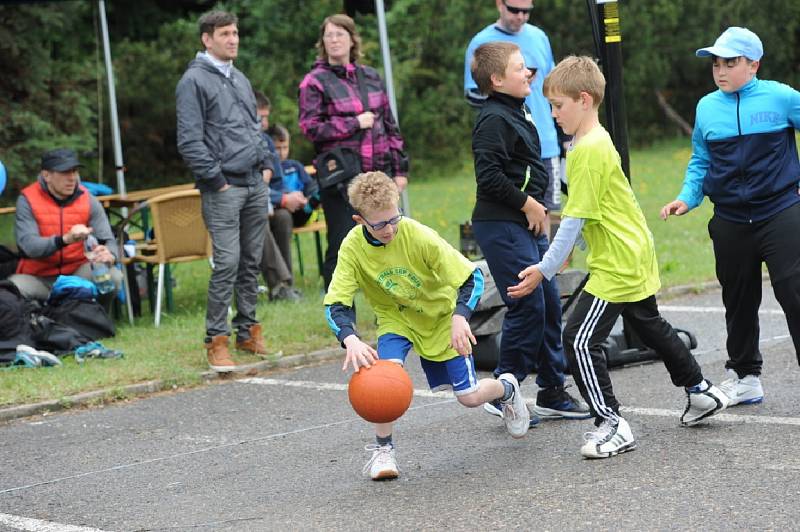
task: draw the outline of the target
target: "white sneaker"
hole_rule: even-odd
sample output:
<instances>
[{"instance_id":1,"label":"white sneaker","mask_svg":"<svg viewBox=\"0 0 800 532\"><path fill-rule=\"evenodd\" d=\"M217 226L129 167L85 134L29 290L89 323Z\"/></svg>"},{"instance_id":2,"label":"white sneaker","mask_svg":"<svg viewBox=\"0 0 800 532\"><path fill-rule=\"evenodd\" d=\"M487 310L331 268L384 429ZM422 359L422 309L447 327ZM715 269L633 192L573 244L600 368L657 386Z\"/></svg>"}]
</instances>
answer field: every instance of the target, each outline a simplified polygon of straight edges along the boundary
<instances>
[{"instance_id":1,"label":"white sneaker","mask_svg":"<svg viewBox=\"0 0 800 532\"><path fill-rule=\"evenodd\" d=\"M680 421L682 426L691 426L703 420L720 412L726 408L730 402L730 398L721 390L709 382L709 387L702 392L686 389L687 399L687 404Z\"/></svg>"},{"instance_id":2,"label":"white sneaker","mask_svg":"<svg viewBox=\"0 0 800 532\"><path fill-rule=\"evenodd\" d=\"M718 386L730 399L729 407L740 404L756 404L762 402L764 396L763 389L758 376L754 375L748 375L743 378L739 378L736 372L729 368L727 371L728 378Z\"/></svg>"},{"instance_id":3,"label":"white sneaker","mask_svg":"<svg viewBox=\"0 0 800 532\"><path fill-rule=\"evenodd\" d=\"M507 373L499 375L498 380L508 382L512 386L514 391L511 398L506 401L502 401L502 417L510 435L515 438L521 438L525 436L529 427L530 421L530 415L527 406L523 397L517 380L513 374Z\"/></svg>"},{"instance_id":4,"label":"white sneaker","mask_svg":"<svg viewBox=\"0 0 800 532\"><path fill-rule=\"evenodd\" d=\"M581 448L580 453L587 458L605 458L636 449L636 443L633 437L631 429L625 419L620 417L615 425L610 420L605 420L595 430L584 434L584 438L586 442Z\"/></svg>"},{"instance_id":5,"label":"white sneaker","mask_svg":"<svg viewBox=\"0 0 800 532\"><path fill-rule=\"evenodd\" d=\"M363 469L363 473L368 476L373 480L379 480L394 479L399 476L399 472L396 461L394 446L390 444L386 445L370 444L365 447L365 450L373 452L372 456Z\"/></svg>"},{"instance_id":6,"label":"white sneaker","mask_svg":"<svg viewBox=\"0 0 800 532\"><path fill-rule=\"evenodd\" d=\"M62 362L58 357L51 353L46 351L38 350L26 344L19 344L16 348L16 355L14 363L24 365L28 367L57 366L61 366Z\"/></svg>"}]
</instances>

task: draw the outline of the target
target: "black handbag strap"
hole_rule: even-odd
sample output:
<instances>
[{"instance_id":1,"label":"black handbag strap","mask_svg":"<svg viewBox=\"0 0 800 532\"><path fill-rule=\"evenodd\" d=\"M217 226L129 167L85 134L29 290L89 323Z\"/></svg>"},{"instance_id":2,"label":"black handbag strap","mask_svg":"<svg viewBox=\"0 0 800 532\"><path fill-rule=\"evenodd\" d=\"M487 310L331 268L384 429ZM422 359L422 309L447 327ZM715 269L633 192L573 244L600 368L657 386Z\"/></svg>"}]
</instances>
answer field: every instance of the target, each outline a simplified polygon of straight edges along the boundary
<instances>
[{"instance_id":1,"label":"black handbag strap","mask_svg":"<svg viewBox=\"0 0 800 532\"><path fill-rule=\"evenodd\" d=\"M363 109L362 113L370 111L368 96L367 84L366 84L363 72L363 67L359 65L356 65L356 76L359 94ZM359 138L359 140L366 136L369 130L365 129L360 129L357 134Z\"/></svg>"},{"instance_id":2,"label":"black handbag strap","mask_svg":"<svg viewBox=\"0 0 800 532\"><path fill-rule=\"evenodd\" d=\"M367 86L365 80L362 66L356 64L356 76L359 95L364 112L370 111ZM343 182L336 185L337 189L347 205L349 205L349 198L347 192L347 182ZM367 134L369 130L361 128L357 134L359 139L363 139Z\"/></svg>"},{"instance_id":3,"label":"black handbag strap","mask_svg":"<svg viewBox=\"0 0 800 532\"><path fill-rule=\"evenodd\" d=\"M363 108L363 112L366 112L370 110L368 98L368 92L363 73L363 67L356 65L356 74L357 82L360 98Z\"/></svg>"}]
</instances>

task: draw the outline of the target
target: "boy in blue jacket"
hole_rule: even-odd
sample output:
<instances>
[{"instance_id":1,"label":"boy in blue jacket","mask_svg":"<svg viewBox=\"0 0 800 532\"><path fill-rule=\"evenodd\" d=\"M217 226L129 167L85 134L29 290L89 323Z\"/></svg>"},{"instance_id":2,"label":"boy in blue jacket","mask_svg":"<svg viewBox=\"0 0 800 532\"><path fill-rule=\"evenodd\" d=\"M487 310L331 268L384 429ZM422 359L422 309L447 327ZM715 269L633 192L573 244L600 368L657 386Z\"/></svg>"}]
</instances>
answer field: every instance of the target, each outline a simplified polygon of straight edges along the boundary
<instances>
[{"instance_id":1,"label":"boy in blue jacket","mask_svg":"<svg viewBox=\"0 0 800 532\"><path fill-rule=\"evenodd\" d=\"M268 133L274 142L275 150L279 157L283 175L282 194L301 193L306 201L302 209L297 209L291 213L294 227L300 227L306 224L314 211L320 204L320 195L318 182L306 172L304 165L297 160L289 159L290 145L290 135L287 129L281 124L277 124L269 128Z\"/></svg>"},{"instance_id":2,"label":"boy in blue jacket","mask_svg":"<svg viewBox=\"0 0 800 532\"><path fill-rule=\"evenodd\" d=\"M708 225L716 260L716 274L721 286L726 315L728 360L726 364L728 379L719 386L731 399L730 405L761 403L764 392L759 377L763 363L759 347L759 327L758 312L761 299L761 263L767 264L774 293L785 314L796 353L800 362L800 210L800 167L794 133L800 126L800 92L787 85L756 78L764 48L758 36L746 28L730 27L709 47L696 50L697 57L710 57L714 81L719 89L703 97L698 104L692 141L693 150L681 192L676 199L663 207L660 214L665 221L671 215L681 216L701 204L705 195L714 203L714 213Z\"/></svg>"}]
</instances>

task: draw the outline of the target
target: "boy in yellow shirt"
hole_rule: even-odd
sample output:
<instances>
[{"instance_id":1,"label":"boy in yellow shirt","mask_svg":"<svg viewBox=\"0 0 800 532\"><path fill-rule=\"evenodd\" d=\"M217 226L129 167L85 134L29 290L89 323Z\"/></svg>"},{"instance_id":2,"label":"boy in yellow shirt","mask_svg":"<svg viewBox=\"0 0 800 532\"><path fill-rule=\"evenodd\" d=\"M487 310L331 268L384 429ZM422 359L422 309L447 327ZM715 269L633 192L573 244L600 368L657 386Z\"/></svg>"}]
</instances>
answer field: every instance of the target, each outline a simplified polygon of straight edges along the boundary
<instances>
[{"instance_id":1,"label":"boy in yellow shirt","mask_svg":"<svg viewBox=\"0 0 800 532\"><path fill-rule=\"evenodd\" d=\"M483 279L480 270L431 229L402 215L399 210L399 192L393 180L380 171L359 174L348 187L349 201L356 213L353 218L357 224L344 239L339 251L337 265L324 301L327 321L346 351L343 370L351 365L355 371L380 359L390 360L402 365L411 347L421 356L421 365L432 390L452 389L458 401L466 407L476 407L490 401L500 400L507 429L514 438L524 437L529 425L529 413L515 376L508 374L500 375L498 379L477 379L471 351L476 341L467 322L483 291ZM393 423L375 424L376 443L366 448L374 453L363 471L375 480L395 478L399 475L392 438ZM358 289L362 290L377 316L377 350L361 340L355 329L354 295Z\"/></svg>"},{"instance_id":2,"label":"boy in yellow shirt","mask_svg":"<svg viewBox=\"0 0 800 532\"><path fill-rule=\"evenodd\" d=\"M567 358L574 378L595 419L595 429L587 433L580 453L587 458L604 458L635 449L636 443L627 421L619 415L619 404L613 392L602 344L621 314L641 340L662 357L674 385L685 387L688 404L680 420L683 426L693 425L727 407L729 400L723 392L704 379L700 368L687 347L668 322L660 316L655 298L660 282L653 240L642 212L621 167L620 158L607 131L599 124L598 111L605 90L605 78L592 58L571 56L561 61L544 81L544 91L552 106L552 114L565 133L573 136L573 145L567 156L567 174L569 178L569 193L558 232L550 248L539 263L525 268L519 275L521 282L507 291L511 297L523 297L545 279L552 278L566 258L580 233L590 249L586 263L591 276L578 299L565 327L563 337Z\"/></svg>"}]
</instances>

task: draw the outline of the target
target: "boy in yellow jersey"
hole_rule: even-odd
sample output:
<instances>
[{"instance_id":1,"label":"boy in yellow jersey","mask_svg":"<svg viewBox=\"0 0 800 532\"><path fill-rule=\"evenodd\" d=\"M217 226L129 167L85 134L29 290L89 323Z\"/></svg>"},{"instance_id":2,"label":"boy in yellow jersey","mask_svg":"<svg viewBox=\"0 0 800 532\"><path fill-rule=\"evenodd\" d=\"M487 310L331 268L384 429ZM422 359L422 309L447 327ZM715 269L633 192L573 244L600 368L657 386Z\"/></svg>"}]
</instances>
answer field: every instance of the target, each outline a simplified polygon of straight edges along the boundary
<instances>
[{"instance_id":1,"label":"boy in yellow jersey","mask_svg":"<svg viewBox=\"0 0 800 532\"><path fill-rule=\"evenodd\" d=\"M511 297L522 297L558 271L580 234L590 248L586 263L591 277L579 297L564 329L563 339L572 374L595 419L595 430L586 433L586 442L580 449L586 458L604 458L634 449L636 444L629 425L619 414L619 404L613 392L602 345L620 315L648 347L660 354L675 386L684 386L688 401L681 419L682 426L692 425L723 410L729 403L727 396L703 377L700 367L684 343L659 313L655 297L660 283L653 239L631 187L622 170L619 156L607 131L599 124L598 111L605 90L605 78L592 58L571 56L561 61L544 81L544 91L552 106L552 114L566 134L573 135L573 145L567 156L569 192L558 233L540 263L525 268L519 275L521 282L507 291Z\"/></svg>"},{"instance_id":2,"label":"boy in yellow jersey","mask_svg":"<svg viewBox=\"0 0 800 532\"><path fill-rule=\"evenodd\" d=\"M467 322L483 291L483 279L480 270L431 229L401 214L398 207L399 193L394 181L382 172L369 172L358 175L348 187L349 201L356 213L353 218L357 224L346 236L341 246L335 271L324 301L328 323L346 350L343 371L350 365L355 371L382 358L402 365L411 347L420 355L422 367L432 390L452 389L458 401L466 407L477 407L489 401L501 400L507 430L515 438L524 437L529 425L529 414L515 377L510 374L501 375L498 379L477 379L471 351L476 341ZM392 438L392 423L375 424L376 443L366 448L374 453L363 471L375 480L395 478L399 475ZM361 340L356 332L353 298L360 288L377 315L377 351Z\"/></svg>"}]
</instances>

